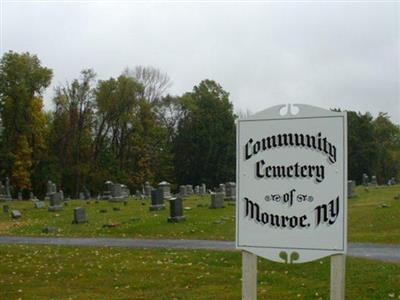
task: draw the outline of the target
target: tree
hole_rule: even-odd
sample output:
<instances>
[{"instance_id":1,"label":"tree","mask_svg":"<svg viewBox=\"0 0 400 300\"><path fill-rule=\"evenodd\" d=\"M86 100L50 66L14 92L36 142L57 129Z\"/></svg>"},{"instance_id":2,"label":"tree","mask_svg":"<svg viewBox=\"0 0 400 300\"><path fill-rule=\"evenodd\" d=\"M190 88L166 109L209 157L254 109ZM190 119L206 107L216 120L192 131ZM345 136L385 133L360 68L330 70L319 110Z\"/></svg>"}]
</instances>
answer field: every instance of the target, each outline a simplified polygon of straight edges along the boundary
<instances>
[{"instance_id":1,"label":"tree","mask_svg":"<svg viewBox=\"0 0 400 300\"><path fill-rule=\"evenodd\" d=\"M175 167L177 180L180 183L186 183L197 184L203 182L209 185L216 186L219 182L233 181L235 177L235 129L233 107L229 100L229 95L217 82L210 80L204 80L199 85L194 87L193 91L184 95L181 100L185 108L185 114L179 123L176 137L174 140Z\"/></svg>"},{"instance_id":2,"label":"tree","mask_svg":"<svg viewBox=\"0 0 400 300\"><path fill-rule=\"evenodd\" d=\"M52 76L52 71L46 67L42 67L40 61L37 56L26 53L19 54L11 51L4 54L0 62L0 111L2 126L2 143L1 147L2 159L2 173L11 174L11 181L14 187L18 189L31 189L31 175L32 169L38 163L37 158L37 151L42 150L44 139L42 128L43 124L41 119L43 114L42 107L42 101L40 97L44 89L49 86Z\"/></svg>"},{"instance_id":3,"label":"tree","mask_svg":"<svg viewBox=\"0 0 400 300\"><path fill-rule=\"evenodd\" d=\"M73 80L71 84L67 83L64 86L56 87L56 94L53 100L55 104L55 109L51 135L53 150L54 155L58 158L59 168L62 172L60 185L65 187L68 193L75 195L79 193L85 184L89 175L91 160L92 139L94 108L94 99L95 91L93 86L95 77L95 74L91 69L81 71L81 78Z\"/></svg>"},{"instance_id":4,"label":"tree","mask_svg":"<svg viewBox=\"0 0 400 300\"><path fill-rule=\"evenodd\" d=\"M134 70L126 69L123 75L134 78L137 82L141 84L144 88L142 92L142 98L145 99L151 103L158 103L161 99L163 95L168 89L171 85L170 79L166 73L162 73L159 69L149 66L151 67L136 66Z\"/></svg>"}]
</instances>

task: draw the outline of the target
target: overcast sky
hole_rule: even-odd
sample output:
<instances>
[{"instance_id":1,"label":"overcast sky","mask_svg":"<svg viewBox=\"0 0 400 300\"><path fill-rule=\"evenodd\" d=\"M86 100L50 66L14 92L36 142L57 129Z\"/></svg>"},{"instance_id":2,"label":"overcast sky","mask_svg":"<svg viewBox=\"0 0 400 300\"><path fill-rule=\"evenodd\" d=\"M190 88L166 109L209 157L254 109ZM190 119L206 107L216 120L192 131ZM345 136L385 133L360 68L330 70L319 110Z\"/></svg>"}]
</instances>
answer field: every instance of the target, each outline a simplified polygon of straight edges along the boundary
<instances>
[{"instance_id":1,"label":"overcast sky","mask_svg":"<svg viewBox=\"0 0 400 300\"><path fill-rule=\"evenodd\" d=\"M388 112L396 123L400 123L400 4L395 2L377 3L274 3L203 3L195 2L183 4L178 2L165 4L158 2L147 3L119 2L66 3L59 1L24 2L2 1L1 51L28 51L38 55L43 64L54 71L52 86L45 95L46 108L51 109L52 87L77 77L82 68L93 68L101 80L118 76L125 68L140 65L156 67L169 75L173 84L168 92L178 95L190 90L202 80L207 78L218 81L230 95L236 109L258 111L273 105L284 103L303 103L316 105L326 108L340 108L364 112L369 111L375 115L380 111Z\"/></svg>"}]
</instances>

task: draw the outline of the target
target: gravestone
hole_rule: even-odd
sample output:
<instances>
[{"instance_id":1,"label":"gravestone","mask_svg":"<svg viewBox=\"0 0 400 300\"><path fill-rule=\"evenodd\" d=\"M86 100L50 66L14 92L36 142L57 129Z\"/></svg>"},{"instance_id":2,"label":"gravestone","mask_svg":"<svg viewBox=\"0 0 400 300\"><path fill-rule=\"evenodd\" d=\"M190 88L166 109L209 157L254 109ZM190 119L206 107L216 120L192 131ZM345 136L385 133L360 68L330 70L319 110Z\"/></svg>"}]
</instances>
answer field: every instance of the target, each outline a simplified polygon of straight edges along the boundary
<instances>
[{"instance_id":1,"label":"gravestone","mask_svg":"<svg viewBox=\"0 0 400 300\"><path fill-rule=\"evenodd\" d=\"M185 216L183 215L183 211L182 198L180 197L176 197L178 198L172 198L169 200L170 206L170 217L168 218L168 222L175 223L177 223L182 222L186 220Z\"/></svg>"},{"instance_id":2,"label":"gravestone","mask_svg":"<svg viewBox=\"0 0 400 300\"><path fill-rule=\"evenodd\" d=\"M151 204L149 210L151 211L164 210L165 208L163 193L163 190L159 188L151 191Z\"/></svg>"},{"instance_id":3,"label":"gravestone","mask_svg":"<svg viewBox=\"0 0 400 300\"><path fill-rule=\"evenodd\" d=\"M106 200L110 200L112 198L111 191L113 183L110 181L106 181L105 184L105 189L102 194L101 199Z\"/></svg>"},{"instance_id":4,"label":"gravestone","mask_svg":"<svg viewBox=\"0 0 400 300\"><path fill-rule=\"evenodd\" d=\"M355 190L356 186L356 185L354 180L348 180L348 184L347 189L348 198L350 198L356 196Z\"/></svg>"},{"instance_id":5,"label":"gravestone","mask_svg":"<svg viewBox=\"0 0 400 300\"><path fill-rule=\"evenodd\" d=\"M187 195L186 190L186 185L180 185L179 188L179 194L181 197L185 197Z\"/></svg>"},{"instance_id":6,"label":"gravestone","mask_svg":"<svg viewBox=\"0 0 400 300\"><path fill-rule=\"evenodd\" d=\"M205 195L207 193L206 186L204 183L200 186L199 193L201 195Z\"/></svg>"},{"instance_id":7,"label":"gravestone","mask_svg":"<svg viewBox=\"0 0 400 300\"><path fill-rule=\"evenodd\" d=\"M91 198L91 196L90 192L86 187L85 185L83 188L84 200L90 200Z\"/></svg>"},{"instance_id":8,"label":"gravestone","mask_svg":"<svg viewBox=\"0 0 400 300\"><path fill-rule=\"evenodd\" d=\"M225 184L221 183L217 189L217 192L223 193L224 194L224 198L226 194L226 189Z\"/></svg>"},{"instance_id":9,"label":"gravestone","mask_svg":"<svg viewBox=\"0 0 400 300\"><path fill-rule=\"evenodd\" d=\"M64 201L64 195L63 190L60 190L59 193L60 193L61 201ZM67 200L66 198L65 200Z\"/></svg>"},{"instance_id":10,"label":"gravestone","mask_svg":"<svg viewBox=\"0 0 400 300\"><path fill-rule=\"evenodd\" d=\"M9 211L9 206L7 205L3 205L3 213L8 213Z\"/></svg>"},{"instance_id":11,"label":"gravestone","mask_svg":"<svg viewBox=\"0 0 400 300\"><path fill-rule=\"evenodd\" d=\"M236 183L234 182L227 182L225 185L225 200L230 201L235 201L236 199Z\"/></svg>"},{"instance_id":12,"label":"gravestone","mask_svg":"<svg viewBox=\"0 0 400 300\"><path fill-rule=\"evenodd\" d=\"M193 195L194 191L193 190L193 186L189 184L190 185L186 185L186 195L190 196L188 195Z\"/></svg>"},{"instance_id":13,"label":"gravestone","mask_svg":"<svg viewBox=\"0 0 400 300\"><path fill-rule=\"evenodd\" d=\"M35 202L38 201L40 200L35 196L33 192L30 192L30 200Z\"/></svg>"},{"instance_id":14,"label":"gravestone","mask_svg":"<svg viewBox=\"0 0 400 300\"><path fill-rule=\"evenodd\" d=\"M0 200L4 200L8 201L12 200L12 196L10 190L10 186L9 179L7 176L5 180L5 184L4 186L0 180Z\"/></svg>"},{"instance_id":15,"label":"gravestone","mask_svg":"<svg viewBox=\"0 0 400 300\"><path fill-rule=\"evenodd\" d=\"M20 211L18 210L12 210L11 215L13 219L17 219L21 217L22 215Z\"/></svg>"},{"instance_id":16,"label":"gravestone","mask_svg":"<svg viewBox=\"0 0 400 300\"><path fill-rule=\"evenodd\" d=\"M369 178L367 174L364 173L362 176L362 182L364 186L368 186L369 182Z\"/></svg>"},{"instance_id":17,"label":"gravestone","mask_svg":"<svg viewBox=\"0 0 400 300\"><path fill-rule=\"evenodd\" d=\"M199 195L200 193L200 188L197 184L194 188L194 194Z\"/></svg>"},{"instance_id":18,"label":"gravestone","mask_svg":"<svg viewBox=\"0 0 400 300\"><path fill-rule=\"evenodd\" d=\"M17 194L17 200L22 200L22 192L19 191Z\"/></svg>"},{"instance_id":19,"label":"gravestone","mask_svg":"<svg viewBox=\"0 0 400 300\"><path fill-rule=\"evenodd\" d=\"M223 207L224 198L224 194L220 192L216 192L218 193L211 193L211 204L209 208L214 209L223 208L224 206Z\"/></svg>"},{"instance_id":20,"label":"gravestone","mask_svg":"<svg viewBox=\"0 0 400 300\"><path fill-rule=\"evenodd\" d=\"M79 195L79 200L85 200L85 196L83 192L80 192Z\"/></svg>"},{"instance_id":21,"label":"gravestone","mask_svg":"<svg viewBox=\"0 0 400 300\"><path fill-rule=\"evenodd\" d=\"M58 211L64 210L63 209L62 205L61 197L60 193L52 193L50 197L50 204L48 208L48 210L53 212Z\"/></svg>"},{"instance_id":22,"label":"gravestone","mask_svg":"<svg viewBox=\"0 0 400 300\"><path fill-rule=\"evenodd\" d=\"M85 208L80 207L76 207L75 209L74 207L74 218L72 223L74 224L78 224L87 223L88 221L86 215L86 213Z\"/></svg>"},{"instance_id":23,"label":"gravestone","mask_svg":"<svg viewBox=\"0 0 400 300\"><path fill-rule=\"evenodd\" d=\"M46 207L46 205L44 201L35 201L34 203L34 207L38 209L41 209Z\"/></svg>"},{"instance_id":24,"label":"gravestone","mask_svg":"<svg viewBox=\"0 0 400 300\"><path fill-rule=\"evenodd\" d=\"M49 226L45 227L42 231L44 233L57 233L59 230L59 228L54 226Z\"/></svg>"},{"instance_id":25,"label":"gravestone","mask_svg":"<svg viewBox=\"0 0 400 300\"><path fill-rule=\"evenodd\" d=\"M170 183L166 182L167 181L163 181L158 184L158 188L162 190L163 191L163 195L164 199L169 199L171 198L170 187Z\"/></svg>"},{"instance_id":26,"label":"gravestone","mask_svg":"<svg viewBox=\"0 0 400 300\"><path fill-rule=\"evenodd\" d=\"M371 179L371 183L370 181L369 186L374 186L374 187L378 186L377 180L376 176L372 176Z\"/></svg>"},{"instance_id":27,"label":"gravestone","mask_svg":"<svg viewBox=\"0 0 400 300\"><path fill-rule=\"evenodd\" d=\"M151 193L152 189L153 189L148 181L146 181L144 185L144 195L147 197L151 197Z\"/></svg>"},{"instance_id":28,"label":"gravestone","mask_svg":"<svg viewBox=\"0 0 400 300\"><path fill-rule=\"evenodd\" d=\"M136 190L135 195L136 198L142 198L142 193L138 190Z\"/></svg>"}]
</instances>

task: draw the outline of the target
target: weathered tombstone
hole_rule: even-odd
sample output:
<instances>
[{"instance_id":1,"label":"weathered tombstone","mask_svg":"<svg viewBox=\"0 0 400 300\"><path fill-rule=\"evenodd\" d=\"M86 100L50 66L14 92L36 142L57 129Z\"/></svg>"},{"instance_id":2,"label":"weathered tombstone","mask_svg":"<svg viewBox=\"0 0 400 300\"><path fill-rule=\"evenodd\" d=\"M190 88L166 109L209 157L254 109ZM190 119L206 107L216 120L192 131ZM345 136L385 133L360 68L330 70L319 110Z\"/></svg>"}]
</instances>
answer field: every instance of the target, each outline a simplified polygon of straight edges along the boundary
<instances>
[{"instance_id":1,"label":"weathered tombstone","mask_svg":"<svg viewBox=\"0 0 400 300\"><path fill-rule=\"evenodd\" d=\"M86 213L85 208L80 207L76 207L75 209L74 207L74 218L72 223L74 224L78 224L87 223L88 221L86 215Z\"/></svg>"},{"instance_id":2,"label":"weathered tombstone","mask_svg":"<svg viewBox=\"0 0 400 300\"><path fill-rule=\"evenodd\" d=\"M130 191L126 185L121 185L122 193L122 198L127 199L128 199L130 195Z\"/></svg>"},{"instance_id":3,"label":"weathered tombstone","mask_svg":"<svg viewBox=\"0 0 400 300\"><path fill-rule=\"evenodd\" d=\"M206 186L204 183L200 186L199 194L200 192L200 195L205 195L207 193Z\"/></svg>"},{"instance_id":4,"label":"weathered tombstone","mask_svg":"<svg viewBox=\"0 0 400 300\"><path fill-rule=\"evenodd\" d=\"M146 181L144 185L144 195L147 197L151 197L151 193L152 189L153 189L148 181Z\"/></svg>"},{"instance_id":5,"label":"weathered tombstone","mask_svg":"<svg viewBox=\"0 0 400 300\"><path fill-rule=\"evenodd\" d=\"M193 190L193 186L189 184L190 185L186 185L186 195L193 195L194 191Z\"/></svg>"},{"instance_id":6,"label":"weathered tombstone","mask_svg":"<svg viewBox=\"0 0 400 300\"><path fill-rule=\"evenodd\" d=\"M3 205L3 213L8 213L9 211L9 206L7 205Z\"/></svg>"},{"instance_id":7,"label":"weathered tombstone","mask_svg":"<svg viewBox=\"0 0 400 300\"><path fill-rule=\"evenodd\" d=\"M11 215L13 219L17 219L21 217L22 215L20 211L18 210L12 210Z\"/></svg>"},{"instance_id":8,"label":"weathered tombstone","mask_svg":"<svg viewBox=\"0 0 400 300\"><path fill-rule=\"evenodd\" d=\"M136 190L135 194L135 198L142 198L142 192L141 194L140 190Z\"/></svg>"},{"instance_id":9,"label":"weathered tombstone","mask_svg":"<svg viewBox=\"0 0 400 300\"><path fill-rule=\"evenodd\" d=\"M64 210L63 209L62 205L61 197L60 193L52 193L50 197L50 204L48 208L48 210L53 212L58 211Z\"/></svg>"},{"instance_id":10,"label":"weathered tombstone","mask_svg":"<svg viewBox=\"0 0 400 300\"><path fill-rule=\"evenodd\" d=\"M355 181L353 180L348 180L347 190L348 198L350 198L356 196L355 190L356 184L355 186Z\"/></svg>"},{"instance_id":11,"label":"weathered tombstone","mask_svg":"<svg viewBox=\"0 0 400 300\"><path fill-rule=\"evenodd\" d=\"M251 116L237 121L237 178L238 190L236 210L236 248L243 251L242 299L256 299L257 291L257 255L280 263L303 263L331 256L331 300L344 299L345 257L347 250L347 122L346 112L335 112L308 105L296 104L294 108L290 105L280 105L269 108ZM271 297L264 294L265 299Z\"/></svg>"},{"instance_id":12,"label":"weathered tombstone","mask_svg":"<svg viewBox=\"0 0 400 300\"><path fill-rule=\"evenodd\" d=\"M223 208L224 198L224 194L220 192L216 192L218 193L211 193L211 204L209 208L214 209Z\"/></svg>"},{"instance_id":13,"label":"weathered tombstone","mask_svg":"<svg viewBox=\"0 0 400 300\"><path fill-rule=\"evenodd\" d=\"M84 200L90 200L91 198L91 196L90 192L86 187L85 185L83 188Z\"/></svg>"},{"instance_id":14,"label":"weathered tombstone","mask_svg":"<svg viewBox=\"0 0 400 300\"><path fill-rule=\"evenodd\" d=\"M105 184L105 189L102 194L101 199L106 200L110 200L112 198L111 191L113 183L110 181L106 181Z\"/></svg>"},{"instance_id":15,"label":"weathered tombstone","mask_svg":"<svg viewBox=\"0 0 400 300\"><path fill-rule=\"evenodd\" d=\"M79 195L79 200L85 200L85 196L83 192L80 192Z\"/></svg>"},{"instance_id":16,"label":"weathered tombstone","mask_svg":"<svg viewBox=\"0 0 400 300\"><path fill-rule=\"evenodd\" d=\"M158 188L162 190L163 191L163 195L164 199L168 199L171 198L170 187L170 183L166 182L167 181L163 181L158 184Z\"/></svg>"},{"instance_id":17,"label":"weathered tombstone","mask_svg":"<svg viewBox=\"0 0 400 300\"><path fill-rule=\"evenodd\" d=\"M54 183L52 183L52 190L51 188L52 192L52 193L56 193L57 191L56 184Z\"/></svg>"},{"instance_id":18,"label":"weathered tombstone","mask_svg":"<svg viewBox=\"0 0 400 300\"><path fill-rule=\"evenodd\" d=\"M235 201L236 199L236 183L234 182L227 182L225 185L225 200L230 201Z\"/></svg>"},{"instance_id":19,"label":"weathered tombstone","mask_svg":"<svg viewBox=\"0 0 400 300\"><path fill-rule=\"evenodd\" d=\"M362 177L362 181L364 186L368 186L369 182L369 178L367 174L363 173Z\"/></svg>"},{"instance_id":20,"label":"weathered tombstone","mask_svg":"<svg viewBox=\"0 0 400 300\"><path fill-rule=\"evenodd\" d=\"M225 184L221 183L217 189L217 192L223 193L224 195L225 198L226 190Z\"/></svg>"},{"instance_id":21,"label":"weathered tombstone","mask_svg":"<svg viewBox=\"0 0 400 300\"><path fill-rule=\"evenodd\" d=\"M41 209L46 207L46 205L44 201L35 201L34 203L34 207L38 209Z\"/></svg>"},{"instance_id":22,"label":"weathered tombstone","mask_svg":"<svg viewBox=\"0 0 400 300\"><path fill-rule=\"evenodd\" d=\"M50 198L50 196L53 192L52 191L52 183L50 180L47 182L46 189L46 197Z\"/></svg>"},{"instance_id":23,"label":"weathered tombstone","mask_svg":"<svg viewBox=\"0 0 400 300\"><path fill-rule=\"evenodd\" d=\"M186 219L184 215L183 216L183 211L182 198L180 197L176 197L178 198L172 198L169 200L170 204L170 217L168 218L168 222L176 223L185 221Z\"/></svg>"},{"instance_id":24,"label":"weathered tombstone","mask_svg":"<svg viewBox=\"0 0 400 300\"><path fill-rule=\"evenodd\" d=\"M33 192L31 190L30 195L30 200L36 202L34 201L39 201L39 199L35 196Z\"/></svg>"},{"instance_id":25,"label":"weathered tombstone","mask_svg":"<svg viewBox=\"0 0 400 300\"><path fill-rule=\"evenodd\" d=\"M17 198L18 200L22 200L22 192L19 191L17 194Z\"/></svg>"},{"instance_id":26,"label":"weathered tombstone","mask_svg":"<svg viewBox=\"0 0 400 300\"><path fill-rule=\"evenodd\" d=\"M45 227L42 231L44 233L57 233L59 230L59 228L54 226L49 226Z\"/></svg>"},{"instance_id":27,"label":"weathered tombstone","mask_svg":"<svg viewBox=\"0 0 400 300\"><path fill-rule=\"evenodd\" d=\"M378 186L377 180L376 176L372 176L371 179L371 181L369 185L372 186L376 186L374 187Z\"/></svg>"},{"instance_id":28,"label":"weathered tombstone","mask_svg":"<svg viewBox=\"0 0 400 300\"><path fill-rule=\"evenodd\" d=\"M186 190L186 185L180 185L179 188L179 196L184 197L187 195Z\"/></svg>"},{"instance_id":29,"label":"weathered tombstone","mask_svg":"<svg viewBox=\"0 0 400 300\"><path fill-rule=\"evenodd\" d=\"M63 190L61 190L59 191L60 195L61 201L64 201L64 195ZM66 198L65 200L67 200Z\"/></svg>"},{"instance_id":30,"label":"weathered tombstone","mask_svg":"<svg viewBox=\"0 0 400 300\"><path fill-rule=\"evenodd\" d=\"M199 195L200 193L200 188L197 184L194 188L194 194Z\"/></svg>"},{"instance_id":31,"label":"weathered tombstone","mask_svg":"<svg viewBox=\"0 0 400 300\"><path fill-rule=\"evenodd\" d=\"M12 201L12 198L10 190L10 182L8 177L6 177L5 182L5 191L4 200L10 201L11 199Z\"/></svg>"},{"instance_id":32,"label":"weathered tombstone","mask_svg":"<svg viewBox=\"0 0 400 300\"><path fill-rule=\"evenodd\" d=\"M149 210L151 211L164 210L165 208L163 193L163 190L159 188L151 191L151 204Z\"/></svg>"}]
</instances>

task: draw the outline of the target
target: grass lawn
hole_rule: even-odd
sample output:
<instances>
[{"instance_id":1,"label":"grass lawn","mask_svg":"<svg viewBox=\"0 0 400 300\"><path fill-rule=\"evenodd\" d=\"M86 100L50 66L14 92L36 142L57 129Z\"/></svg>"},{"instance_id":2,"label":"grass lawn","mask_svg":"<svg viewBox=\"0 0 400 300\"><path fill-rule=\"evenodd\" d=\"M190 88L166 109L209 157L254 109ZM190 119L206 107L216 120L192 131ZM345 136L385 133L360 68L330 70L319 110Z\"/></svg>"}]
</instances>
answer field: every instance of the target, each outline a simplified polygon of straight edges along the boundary
<instances>
[{"instance_id":1,"label":"grass lawn","mask_svg":"<svg viewBox=\"0 0 400 300\"><path fill-rule=\"evenodd\" d=\"M235 207L227 205L222 209L209 209L210 196L198 197L194 196L184 201L184 206L190 209L184 211L188 221L184 223L175 224L167 223L169 212L168 204L165 211L155 212L149 212L149 201L129 200L126 206L121 203L110 203L102 200L97 203L93 200L89 202L78 200L73 200L60 212L49 212L45 209L35 209L31 201L22 201L4 202L1 204L8 204L10 209L19 209L23 215L20 220L12 220L9 214L0 212L0 235L24 235L35 236L46 235L42 233L42 229L47 226L59 226L60 232L47 235L65 236L100 237L108 236L138 238L174 238L230 240L235 239ZM349 242L400 243L400 200L395 200L394 197L400 195L400 185L389 187L367 188L357 187L357 197L349 199L349 219L348 231ZM72 224L73 208L79 206L86 207L89 223L78 225ZM107 224L114 224L116 227L103 227ZM106 209L107 213L100 213L101 209ZM383 203L389 207L380 207ZM121 210L112 210L117 207Z\"/></svg>"},{"instance_id":2,"label":"grass lawn","mask_svg":"<svg viewBox=\"0 0 400 300\"><path fill-rule=\"evenodd\" d=\"M0 245L0 299L156 299L241 299L241 253L234 251L225 252L200 250L135 250L115 248L82 248L50 246ZM258 271L258 295L260 299L329 299L329 258L299 265L287 265L270 262L259 258ZM352 258L347 258L346 293L347 299L400 299L400 264L388 263Z\"/></svg>"}]
</instances>

